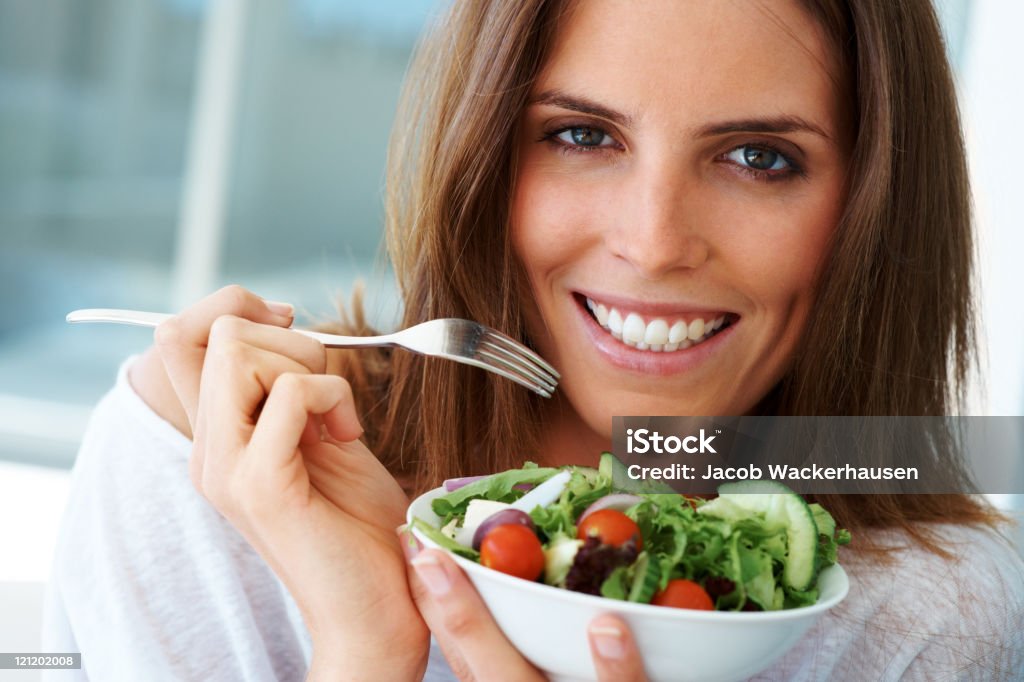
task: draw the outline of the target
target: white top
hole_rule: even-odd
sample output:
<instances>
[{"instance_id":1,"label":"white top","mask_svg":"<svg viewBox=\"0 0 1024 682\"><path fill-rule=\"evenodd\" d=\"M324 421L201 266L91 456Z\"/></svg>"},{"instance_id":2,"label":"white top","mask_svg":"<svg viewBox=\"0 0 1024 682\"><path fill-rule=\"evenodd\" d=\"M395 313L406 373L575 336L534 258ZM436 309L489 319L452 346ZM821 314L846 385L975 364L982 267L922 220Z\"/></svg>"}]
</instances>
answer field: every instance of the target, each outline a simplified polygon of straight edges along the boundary
<instances>
[{"instance_id":1,"label":"white top","mask_svg":"<svg viewBox=\"0 0 1024 682\"><path fill-rule=\"evenodd\" d=\"M76 461L45 606L42 652L82 652L82 671L48 671L44 680L240 680L255 681L303 680L312 654L309 635L291 595L255 551L193 487L187 474L191 442L154 412L134 392L127 380L128 361L121 367L115 387L96 406ZM862 560L845 549L840 559L851 579L847 600L822 618L794 649L756 680L935 680L939 679L1024 680L1024 563L1008 542L994 533L949 525L940 529L956 559L949 562L916 547L899 552L890 566ZM455 679L437 647L433 645L426 677L430 682Z\"/></svg>"}]
</instances>

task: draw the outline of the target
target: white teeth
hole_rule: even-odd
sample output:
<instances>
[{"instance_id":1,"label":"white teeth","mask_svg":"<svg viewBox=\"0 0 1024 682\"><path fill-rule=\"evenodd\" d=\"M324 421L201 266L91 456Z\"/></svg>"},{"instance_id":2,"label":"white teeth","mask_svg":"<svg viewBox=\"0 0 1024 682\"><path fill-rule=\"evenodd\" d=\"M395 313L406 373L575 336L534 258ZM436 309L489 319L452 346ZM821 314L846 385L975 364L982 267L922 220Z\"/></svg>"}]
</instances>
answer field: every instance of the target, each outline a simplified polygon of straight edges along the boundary
<instances>
[{"instance_id":1,"label":"white teeth","mask_svg":"<svg viewBox=\"0 0 1024 682\"><path fill-rule=\"evenodd\" d=\"M663 345L669 341L669 328L667 322L660 319L656 319L647 324L643 340L646 343L650 345Z\"/></svg>"},{"instance_id":2,"label":"white teeth","mask_svg":"<svg viewBox=\"0 0 1024 682\"><path fill-rule=\"evenodd\" d=\"M621 337L623 329L623 321L621 315L616 309L612 308L609 312L607 324L608 328L615 335Z\"/></svg>"},{"instance_id":3,"label":"white teeth","mask_svg":"<svg viewBox=\"0 0 1024 682\"><path fill-rule=\"evenodd\" d=\"M639 350L648 350L652 352L671 352L688 348L709 338L724 325L726 316L708 319L695 318L688 323L684 320L677 320L670 326L666 319L657 318L647 321L638 313L627 313L625 317L614 307L607 307L587 297L586 304L600 325L610 332L613 337Z\"/></svg>"},{"instance_id":4,"label":"white teeth","mask_svg":"<svg viewBox=\"0 0 1024 682\"><path fill-rule=\"evenodd\" d=\"M608 310L603 304L598 304L591 299L587 298L586 300L588 308L593 312L598 321L602 326L606 326L608 321Z\"/></svg>"},{"instance_id":5,"label":"white teeth","mask_svg":"<svg viewBox=\"0 0 1024 682\"><path fill-rule=\"evenodd\" d=\"M671 328L669 332L669 342L675 344L679 343L687 338L688 329L686 323L683 321L677 321Z\"/></svg>"},{"instance_id":6,"label":"white teeth","mask_svg":"<svg viewBox=\"0 0 1024 682\"><path fill-rule=\"evenodd\" d=\"M624 341L628 342L637 343L643 342L645 333L645 326L643 318L634 313L628 314L623 323L622 336Z\"/></svg>"}]
</instances>

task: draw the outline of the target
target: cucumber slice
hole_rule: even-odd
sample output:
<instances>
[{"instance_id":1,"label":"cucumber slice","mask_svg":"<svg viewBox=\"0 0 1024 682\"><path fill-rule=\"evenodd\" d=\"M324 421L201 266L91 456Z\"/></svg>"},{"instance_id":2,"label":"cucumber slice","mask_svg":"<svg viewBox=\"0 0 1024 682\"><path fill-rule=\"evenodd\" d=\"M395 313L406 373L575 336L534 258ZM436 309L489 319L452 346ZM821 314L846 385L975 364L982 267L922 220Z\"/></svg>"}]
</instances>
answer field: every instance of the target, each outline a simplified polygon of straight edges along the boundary
<instances>
[{"instance_id":1,"label":"cucumber slice","mask_svg":"<svg viewBox=\"0 0 1024 682\"><path fill-rule=\"evenodd\" d=\"M799 495L791 494L785 497L785 506L789 522L787 529L788 552L783 571L783 582L793 589L801 591L810 589L814 584L816 577L816 550L818 539L818 531L809 506Z\"/></svg>"},{"instance_id":2,"label":"cucumber slice","mask_svg":"<svg viewBox=\"0 0 1024 682\"><path fill-rule=\"evenodd\" d=\"M718 491L719 495L728 494L760 494L775 493L796 494L788 487L780 482L769 480L752 480L729 483L725 483L719 486Z\"/></svg>"},{"instance_id":3,"label":"cucumber slice","mask_svg":"<svg viewBox=\"0 0 1024 682\"><path fill-rule=\"evenodd\" d=\"M798 495L782 484L771 481L751 481L723 485L719 487L719 497L699 507L697 512L732 522L760 514L769 528L785 528L787 539L787 551L783 571L783 584L794 590L802 591L811 588L816 578L816 550L818 538L818 529L810 506Z\"/></svg>"},{"instance_id":4,"label":"cucumber slice","mask_svg":"<svg viewBox=\"0 0 1024 682\"><path fill-rule=\"evenodd\" d=\"M641 552L638 557L633 567L633 580L628 597L629 602L649 603L659 587L661 574L659 563L651 559L647 552Z\"/></svg>"}]
</instances>

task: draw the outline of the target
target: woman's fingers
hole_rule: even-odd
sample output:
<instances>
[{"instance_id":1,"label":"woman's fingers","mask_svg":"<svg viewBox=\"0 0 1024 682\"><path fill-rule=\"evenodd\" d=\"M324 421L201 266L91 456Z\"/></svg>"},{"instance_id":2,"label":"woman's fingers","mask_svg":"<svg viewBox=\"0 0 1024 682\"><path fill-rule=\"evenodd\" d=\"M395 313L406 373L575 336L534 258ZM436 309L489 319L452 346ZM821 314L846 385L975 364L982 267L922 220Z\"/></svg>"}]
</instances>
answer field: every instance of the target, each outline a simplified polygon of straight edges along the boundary
<instances>
[{"instance_id":1,"label":"woman's fingers","mask_svg":"<svg viewBox=\"0 0 1024 682\"><path fill-rule=\"evenodd\" d=\"M311 372L317 374L325 372L327 364L325 347L318 341L302 334L298 334L290 329L259 323L237 316L228 314L217 317L210 326L208 347L212 347L221 340L232 342L241 342L289 357L303 365Z\"/></svg>"},{"instance_id":2,"label":"woman's fingers","mask_svg":"<svg viewBox=\"0 0 1024 682\"><path fill-rule=\"evenodd\" d=\"M210 346L202 371L200 403L194 428L193 449L190 465L190 474L195 485L205 494L230 478L237 459L248 445L253 434L260 409L279 377L286 374L307 374L309 369L291 358L239 341L222 339ZM299 426L305 426L305 419Z\"/></svg>"},{"instance_id":3,"label":"woman's fingers","mask_svg":"<svg viewBox=\"0 0 1024 682\"><path fill-rule=\"evenodd\" d=\"M237 285L231 285L218 291L157 327L154 337L156 346L166 369L170 381L189 419L190 425L194 431L197 411L200 381L200 372L208 343L210 330L215 320L222 315L233 315L257 322L286 328L292 324L294 313L290 305L266 301Z\"/></svg>"},{"instance_id":4,"label":"woman's fingers","mask_svg":"<svg viewBox=\"0 0 1024 682\"><path fill-rule=\"evenodd\" d=\"M410 563L414 569L410 574L410 591L424 619L437 639L460 679L475 679L544 680L541 674L512 646L496 624L474 588L463 573L445 553L435 549L426 549L417 553Z\"/></svg>"},{"instance_id":5,"label":"woman's fingers","mask_svg":"<svg viewBox=\"0 0 1024 682\"><path fill-rule=\"evenodd\" d=\"M444 636L440 637L433 634L448 664L458 679L463 680L472 678L472 674L461 654L453 642ZM431 608L425 586L410 564L407 570L407 577L411 596L421 616L430 628L430 624L426 621L425 612ZM409 565L424 548L422 544L413 534L408 524L404 523L396 528L399 542L407 563Z\"/></svg>"},{"instance_id":6,"label":"woman's fingers","mask_svg":"<svg viewBox=\"0 0 1024 682\"><path fill-rule=\"evenodd\" d=\"M317 373L326 370L325 348L319 342L285 329L255 323L236 316L222 315L215 320L211 327L201 369L200 394L195 414L190 420L196 443L190 465L190 473L197 486L210 475L206 454L212 452L219 455L212 463L222 463L247 444L255 422L256 414L278 376L284 373ZM318 425L312 425L309 431L319 431ZM216 424L217 428L206 428L206 424Z\"/></svg>"},{"instance_id":7,"label":"woman's fingers","mask_svg":"<svg viewBox=\"0 0 1024 682\"><path fill-rule=\"evenodd\" d=\"M269 466L287 467L307 428L307 421L310 415L319 416L331 437L336 440L346 442L357 439L364 432L355 411L351 388L345 379L332 375L281 374L275 381L253 432L249 447L251 453Z\"/></svg>"},{"instance_id":8,"label":"woman's fingers","mask_svg":"<svg viewBox=\"0 0 1024 682\"><path fill-rule=\"evenodd\" d=\"M588 629L588 638L599 682L644 682L647 678L638 650L627 626L621 619L610 615L603 615L594 619Z\"/></svg>"},{"instance_id":9,"label":"woman's fingers","mask_svg":"<svg viewBox=\"0 0 1024 682\"><path fill-rule=\"evenodd\" d=\"M479 596L460 569L442 551L425 549L404 524L396 530L403 550L414 571L409 572L410 591L423 617L439 642L450 664L460 679L488 679L500 670L502 679L543 679L538 671L515 650L497 627ZM628 627L621 619L611 615L604 615L594 619L588 629L588 637L598 679L602 682L645 682L647 678L640 655Z\"/></svg>"},{"instance_id":10,"label":"woman's fingers","mask_svg":"<svg viewBox=\"0 0 1024 682\"><path fill-rule=\"evenodd\" d=\"M251 521L266 517L265 511L280 512L283 505L297 501L303 506L310 500L310 480L299 446L311 417L319 416L337 436L349 437L362 432L352 406L351 390L344 378L328 375L313 375L283 356L255 349L268 357L250 366L255 374L247 380L232 378L230 374L207 375L229 389L221 392L204 392L202 415L194 449L193 461L204 454L203 462L193 465L199 472L199 490L242 529L248 527ZM244 414L264 394L266 399L255 423L250 429L243 425L250 418ZM279 371L284 363L292 363L302 371ZM218 401L217 407L208 406L207 400ZM205 425L211 424L208 435Z\"/></svg>"}]
</instances>

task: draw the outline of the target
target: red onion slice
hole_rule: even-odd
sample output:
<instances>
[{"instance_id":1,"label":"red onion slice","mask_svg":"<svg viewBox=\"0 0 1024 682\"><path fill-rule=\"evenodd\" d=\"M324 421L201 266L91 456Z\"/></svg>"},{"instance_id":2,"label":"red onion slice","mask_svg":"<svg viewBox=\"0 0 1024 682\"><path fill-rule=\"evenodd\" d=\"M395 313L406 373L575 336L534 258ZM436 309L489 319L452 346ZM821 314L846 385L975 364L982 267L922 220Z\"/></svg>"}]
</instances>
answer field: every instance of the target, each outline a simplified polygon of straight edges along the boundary
<instances>
[{"instance_id":1,"label":"red onion slice","mask_svg":"<svg viewBox=\"0 0 1024 682\"><path fill-rule=\"evenodd\" d=\"M452 492L467 485L487 477L483 475L474 476L459 478L448 479L443 482L443 486L447 492Z\"/></svg>"},{"instance_id":2,"label":"red onion slice","mask_svg":"<svg viewBox=\"0 0 1024 682\"><path fill-rule=\"evenodd\" d=\"M604 509L614 509L619 511L623 511L644 500L640 496L624 493L617 493L604 496L593 503L582 513L577 521L578 526L586 517L594 512Z\"/></svg>"},{"instance_id":3,"label":"red onion slice","mask_svg":"<svg viewBox=\"0 0 1024 682\"><path fill-rule=\"evenodd\" d=\"M479 550L482 541L488 532L497 526L509 524L527 526L531 531L535 531L534 523L529 515L517 509L506 509L497 512L486 518L478 527L473 536L472 545L473 549Z\"/></svg>"}]
</instances>

